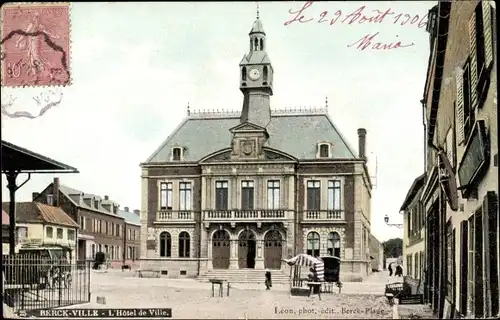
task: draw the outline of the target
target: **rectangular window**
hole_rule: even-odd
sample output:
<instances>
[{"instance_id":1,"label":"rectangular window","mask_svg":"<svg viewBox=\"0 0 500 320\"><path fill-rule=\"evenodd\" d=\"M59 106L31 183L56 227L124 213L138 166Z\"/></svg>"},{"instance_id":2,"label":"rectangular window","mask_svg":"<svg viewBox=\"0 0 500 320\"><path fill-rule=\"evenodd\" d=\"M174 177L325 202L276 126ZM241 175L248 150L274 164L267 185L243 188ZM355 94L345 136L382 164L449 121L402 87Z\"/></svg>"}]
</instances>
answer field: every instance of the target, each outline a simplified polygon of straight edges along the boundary
<instances>
[{"instance_id":1,"label":"rectangular window","mask_svg":"<svg viewBox=\"0 0 500 320\"><path fill-rule=\"evenodd\" d=\"M99 207L99 200L94 200L94 206L97 210Z\"/></svg>"},{"instance_id":2,"label":"rectangular window","mask_svg":"<svg viewBox=\"0 0 500 320\"><path fill-rule=\"evenodd\" d=\"M57 228L57 239L63 239L63 229L61 228Z\"/></svg>"},{"instance_id":3,"label":"rectangular window","mask_svg":"<svg viewBox=\"0 0 500 320\"><path fill-rule=\"evenodd\" d=\"M474 217L469 218L469 225L468 229L469 233L468 238L469 242L468 249L468 291L467 289L468 295L467 300L468 300L467 304L473 308L475 287L474 278L475 267L474 264L475 261L474 256L474 244L475 234Z\"/></svg>"},{"instance_id":4,"label":"rectangular window","mask_svg":"<svg viewBox=\"0 0 500 320\"><path fill-rule=\"evenodd\" d=\"M53 238L53 228L51 227L46 227L46 237L49 238Z\"/></svg>"},{"instance_id":5,"label":"rectangular window","mask_svg":"<svg viewBox=\"0 0 500 320\"><path fill-rule=\"evenodd\" d=\"M474 237L475 235L474 246L474 268L475 272L474 279L474 283L475 289L473 294L474 296L474 314L476 318L483 318L484 299L483 286L483 245L482 212L482 208L475 213L475 230Z\"/></svg>"},{"instance_id":6,"label":"rectangular window","mask_svg":"<svg viewBox=\"0 0 500 320\"><path fill-rule=\"evenodd\" d=\"M218 210L227 210L228 208L228 181L217 181L216 184L216 194L215 209Z\"/></svg>"},{"instance_id":7,"label":"rectangular window","mask_svg":"<svg viewBox=\"0 0 500 320\"><path fill-rule=\"evenodd\" d=\"M314 181L312 180L307 182L307 210L320 210L321 191L320 190L320 181Z\"/></svg>"},{"instance_id":8,"label":"rectangular window","mask_svg":"<svg viewBox=\"0 0 500 320\"><path fill-rule=\"evenodd\" d=\"M55 205L54 204L54 196L51 194L47 194L47 204L51 206Z\"/></svg>"},{"instance_id":9,"label":"rectangular window","mask_svg":"<svg viewBox=\"0 0 500 320\"><path fill-rule=\"evenodd\" d=\"M172 210L172 204L173 192L172 183L170 182L162 182L160 185L160 190L161 188L160 195L160 204L161 210Z\"/></svg>"},{"instance_id":10,"label":"rectangular window","mask_svg":"<svg viewBox=\"0 0 500 320\"><path fill-rule=\"evenodd\" d=\"M328 210L341 210L341 181L339 180L332 180L328 181Z\"/></svg>"},{"instance_id":11,"label":"rectangular window","mask_svg":"<svg viewBox=\"0 0 500 320\"><path fill-rule=\"evenodd\" d=\"M485 71L485 43L483 23L483 12L482 8L483 8L481 3L479 3L476 8L475 13L476 17L475 18L476 40L476 47L477 69L477 75L480 79L481 73Z\"/></svg>"},{"instance_id":12,"label":"rectangular window","mask_svg":"<svg viewBox=\"0 0 500 320\"><path fill-rule=\"evenodd\" d=\"M130 240L131 240L131 229L127 229L127 239Z\"/></svg>"},{"instance_id":13,"label":"rectangular window","mask_svg":"<svg viewBox=\"0 0 500 320\"><path fill-rule=\"evenodd\" d=\"M446 239L445 237L447 267L446 274L446 296L451 302L453 297L453 285L454 287L453 278L453 269L455 265L453 264L452 239L453 231L451 223L448 223L446 227Z\"/></svg>"},{"instance_id":14,"label":"rectangular window","mask_svg":"<svg viewBox=\"0 0 500 320\"><path fill-rule=\"evenodd\" d=\"M67 233L68 240L75 240L75 231L70 229L69 230L68 228Z\"/></svg>"},{"instance_id":15,"label":"rectangular window","mask_svg":"<svg viewBox=\"0 0 500 320\"><path fill-rule=\"evenodd\" d=\"M471 79L470 62L467 62L464 68L463 77L463 96L464 104L463 108L464 114L464 133L466 141L467 141L472 131L475 121L475 106L472 105L471 91L475 90L472 86Z\"/></svg>"},{"instance_id":16,"label":"rectangular window","mask_svg":"<svg viewBox=\"0 0 500 320\"><path fill-rule=\"evenodd\" d=\"M254 206L254 182L252 181L242 181L241 184L241 206L242 210L253 210Z\"/></svg>"},{"instance_id":17,"label":"rectangular window","mask_svg":"<svg viewBox=\"0 0 500 320\"><path fill-rule=\"evenodd\" d=\"M267 193L268 209L280 209L280 181L278 180L271 180L267 182L268 186L267 187L268 192Z\"/></svg>"},{"instance_id":18,"label":"rectangular window","mask_svg":"<svg viewBox=\"0 0 500 320\"><path fill-rule=\"evenodd\" d=\"M85 217L81 216L79 218L79 224L82 231L84 231L86 228Z\"/></svg>"},{"instance_id":19,"label":"rectangular window","mask_svg":"<svg viewBox=\"0 0 500 320\"><path fill-rule=\"evenodd\" d=\"M192 193L191 186L191 182L181 182L179 183L180 193L180 210L191 210L191 204L192 202L191 197Z\"/></svg>"},{"instance_id":20,"label":"rectangular window","mask_svg":"<svg viewBox=\"0 0 500 320\"><path fill-rule=\"evenodd\" d=\"M92 256L91 256L93 260L95 257L96 249L96 245L94 244L92 244L91 248L91 252Z\"/></svg>"}]
</instances>

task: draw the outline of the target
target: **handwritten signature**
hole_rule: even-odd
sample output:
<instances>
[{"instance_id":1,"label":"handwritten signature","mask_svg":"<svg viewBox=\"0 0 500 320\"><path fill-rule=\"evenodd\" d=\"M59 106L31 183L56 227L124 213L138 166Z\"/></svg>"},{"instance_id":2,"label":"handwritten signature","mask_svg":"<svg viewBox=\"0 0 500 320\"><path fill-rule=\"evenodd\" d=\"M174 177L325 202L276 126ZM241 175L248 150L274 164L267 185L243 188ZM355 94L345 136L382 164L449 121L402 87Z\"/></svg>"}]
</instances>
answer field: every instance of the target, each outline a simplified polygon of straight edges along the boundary
<instances>
[{"instance_id":1,"label":"handwritten signature","mask_svg":"<svg viewBox=\"0 0 500 320\"><path fill-rule=\"evenodd\" d=\"M402 26L409 24L422 28L427 25L428 15L421 16L417 15L411 15L407 13L396 13L390 8L384 11L376 9L372 10L372 14L369 13L365 14L366 6L362 6L351 12L346 15L339 9L330 17L328 11L322 11L317 18L305 18L304 12L313 5L313 1L307 1L299 10L293 11L289 8L289 14L294 16L290 20L286 21L283 25L288 26L294 23L307 23L316 20L317 23L327 23L331 26L337 24L347 24L351 25L355 23L360 24L380 24L387 21L386 17L391 16L393 19L393 24L398 24ZM352 47L359 42L357 49L363 50L369 47L372 41L379 34L378 32L372 35L370 33L347 47ZM384 49L388 50L413 46L415 43L407 44L402 44L400 40L399 42L386 44L377 43L370 49Z\"/></svg>"}]
</instances>

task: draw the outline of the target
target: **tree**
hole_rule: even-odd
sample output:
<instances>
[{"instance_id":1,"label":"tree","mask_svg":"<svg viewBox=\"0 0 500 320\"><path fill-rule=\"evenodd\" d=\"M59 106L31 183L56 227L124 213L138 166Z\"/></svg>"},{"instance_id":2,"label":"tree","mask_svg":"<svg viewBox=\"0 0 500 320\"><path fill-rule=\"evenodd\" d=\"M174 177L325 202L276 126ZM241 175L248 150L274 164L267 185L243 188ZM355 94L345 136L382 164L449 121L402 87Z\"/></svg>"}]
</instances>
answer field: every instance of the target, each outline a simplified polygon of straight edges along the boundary
<instances>
[{"instance_id":1,"label":"tree","mask_svg":"<svg viewBox=\"0 0 500 320\"><path fill-rule=\"evenodd\" d=\"M403 244L403 240L400 238L395 238L388 240L383 243L384 251L384 258L398 258L403 255L402 254Z\"/></svg>"}]
</instances>

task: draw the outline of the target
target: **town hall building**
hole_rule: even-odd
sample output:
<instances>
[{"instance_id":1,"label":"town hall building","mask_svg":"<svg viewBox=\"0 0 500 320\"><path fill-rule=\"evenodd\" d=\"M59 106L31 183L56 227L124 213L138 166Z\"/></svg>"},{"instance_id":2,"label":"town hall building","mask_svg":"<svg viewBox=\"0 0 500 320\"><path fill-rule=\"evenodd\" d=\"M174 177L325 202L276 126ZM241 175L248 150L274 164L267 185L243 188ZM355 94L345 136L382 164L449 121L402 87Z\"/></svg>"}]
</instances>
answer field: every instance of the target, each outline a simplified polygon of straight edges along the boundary
<instances>
[{"instance_id":1,"label":"town hall building","mask_svg":"<svg viewBox=\"0 0 500 320\"><path fill-rule=\"evenodd\" d=\"M141 166L142 194L141 225L141 268L160 270L162 275L173 277L196 277L211 270L260 269L285 269L283 259L302 253L318 256L334 255L342 258L342 279L359 279L371 272L370 241L370 208L372 188L365 153L366 129L358 129L359 149L356 153L335 126L328 114L327 107L297 110L271 109L271 97L273 93L274 70L266 50L266 37L261 20L257 17L249 34L249 52L241 59L239 83L244 102L238 112L188 112L187 116L177 128Z\"/></svg>"}]
</instances>

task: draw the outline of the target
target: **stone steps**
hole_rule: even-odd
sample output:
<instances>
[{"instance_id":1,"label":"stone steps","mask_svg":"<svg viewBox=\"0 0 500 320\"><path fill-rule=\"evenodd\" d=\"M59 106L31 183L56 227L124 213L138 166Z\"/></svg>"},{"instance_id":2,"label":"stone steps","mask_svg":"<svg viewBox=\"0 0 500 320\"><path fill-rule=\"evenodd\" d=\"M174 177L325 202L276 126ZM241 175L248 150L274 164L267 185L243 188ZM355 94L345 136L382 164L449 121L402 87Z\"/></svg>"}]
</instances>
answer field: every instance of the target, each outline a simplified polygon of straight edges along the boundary
<instances>
[{"instance_id":1,"label":"stone steps","mask_svg":"<svg viewBox=\"0 0 500 320\"><path fill-rule=\"evenodd\" d=\"M237 269L233 270L229 269L215 269L213 270L207 271L200 274L197 279L203 282L207 282L211 279L218 279L228 281L232 283L265 283L265 270L243 269ZM270 270L272 277L272 282L278 284L289 284L290 280L289 275L285 274L282 270Z\"/></svg>"}]
</instances>

